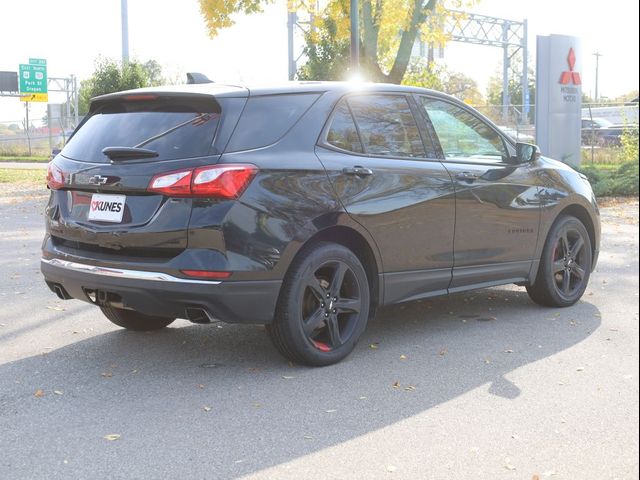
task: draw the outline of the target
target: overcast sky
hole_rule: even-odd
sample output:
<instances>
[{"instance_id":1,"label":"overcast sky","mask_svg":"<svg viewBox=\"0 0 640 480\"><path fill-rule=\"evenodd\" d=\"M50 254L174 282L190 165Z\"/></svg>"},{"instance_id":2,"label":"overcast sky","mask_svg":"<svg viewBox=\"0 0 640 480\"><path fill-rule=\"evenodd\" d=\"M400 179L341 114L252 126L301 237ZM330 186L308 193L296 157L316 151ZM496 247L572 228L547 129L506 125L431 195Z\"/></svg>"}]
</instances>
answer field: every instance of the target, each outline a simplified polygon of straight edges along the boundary
<instances>
[{"instance_id":1,"label":"overcast sky","mask_svg":"<svg viewBox=\"0 0 640 480\"><path fill-rule=\"evenodd\" d=\"M238 17L236 25L224 31L215 39L209 39L199 12L198 0L129 0L130 53L133 58L157 60L169 75L199 70L219 82L267 82L287 80L286 0L277 0L261 14ZM17 70L18 63L27 63L29 58L47 58L49 77L61 77L73 74L83 79L91 74L97 54L119 59L121 54L120 0L29 0L28 2L4 1L0 12L0 70ZM595 78L595 60L591 53L597 50L603 54L600 60L600 95L612 97L638 88L638 2L634 0L611 0L607 2L587 2L579 0L482 0L471 11L518 20L527 18L529 23L529 42L534 56L535 36L553 33L581 36L583 51L583 87L585 92L593 94ZM477 80L483 92L489 77L499 69L502 61L500 49L462 44L450 43L445 53L445 61L451 69L466 73ZM0 99L0 121L22 118L22 109L17 99ZM52 93L51 101L56 102L64 100Z\"/></svg>"}]
</instances>

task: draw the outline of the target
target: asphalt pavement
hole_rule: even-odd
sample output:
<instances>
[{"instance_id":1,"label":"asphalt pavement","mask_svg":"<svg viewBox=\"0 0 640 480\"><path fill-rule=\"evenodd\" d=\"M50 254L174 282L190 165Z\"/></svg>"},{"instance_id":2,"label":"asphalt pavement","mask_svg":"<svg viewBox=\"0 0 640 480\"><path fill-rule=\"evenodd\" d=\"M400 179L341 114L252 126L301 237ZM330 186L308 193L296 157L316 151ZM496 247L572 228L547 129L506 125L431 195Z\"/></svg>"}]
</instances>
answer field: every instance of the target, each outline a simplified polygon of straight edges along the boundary
<instances>
[{"instance_id":1,"label":"asphalt pavement","mask_svg":"<svg viewBox=\"0 0 640 480\"><path fill-rule=\"evenodd\" d=\"M109 323L95 307L78 301L60 301L45 287L39 268L45 197L40 189L0 186L0 302L0 479L190 478L316 479L638 479L638 201L603 207L603 246L599 266L582 301L568 309L545 309L530 302L523 288L510 286L483 290L383 309L371 323L354 353L339 365L311 369L289 364L271 346L262 327L222 324L197 326L181 320L161 332L139 333L122 330Z\"/></svg>"}]
</instances>

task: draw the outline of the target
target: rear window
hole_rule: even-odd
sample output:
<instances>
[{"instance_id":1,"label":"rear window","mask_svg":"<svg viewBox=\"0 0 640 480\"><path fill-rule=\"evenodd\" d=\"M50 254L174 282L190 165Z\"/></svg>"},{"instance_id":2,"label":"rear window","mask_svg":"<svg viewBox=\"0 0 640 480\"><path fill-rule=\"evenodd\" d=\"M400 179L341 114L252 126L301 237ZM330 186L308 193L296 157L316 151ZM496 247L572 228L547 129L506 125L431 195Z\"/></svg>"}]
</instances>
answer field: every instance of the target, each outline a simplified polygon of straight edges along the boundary
<instances>
[{"instance_id":1,"label":"rear window","mask_svg":"<svg viewBox=\"0 0 640 480\"><path fill-rule=\"evenodd\" d=\"M221 112L218 103L212 98L160 98L152 100L136 101L113 100L99 106L73 136L63 150L61 154L70 159L91 162L108 163L110 159L101 152L106 147L138 147L156 151L159 155L152 160L166 160L195 157L208 155L219 121Z\"/></svg>"},{"instance_id":2,"label":"rear window","mask_svg":"<svg viewBox=\"0 0 640 480\"><path fill-rule=\"evenodd\" d=\"M236 151L253 149L273 144L281 138L301 117L320 95L318 94L278 94L252 97L248 100L242 115L228 146L226 151Z\"/></svg>"}]
</instances>

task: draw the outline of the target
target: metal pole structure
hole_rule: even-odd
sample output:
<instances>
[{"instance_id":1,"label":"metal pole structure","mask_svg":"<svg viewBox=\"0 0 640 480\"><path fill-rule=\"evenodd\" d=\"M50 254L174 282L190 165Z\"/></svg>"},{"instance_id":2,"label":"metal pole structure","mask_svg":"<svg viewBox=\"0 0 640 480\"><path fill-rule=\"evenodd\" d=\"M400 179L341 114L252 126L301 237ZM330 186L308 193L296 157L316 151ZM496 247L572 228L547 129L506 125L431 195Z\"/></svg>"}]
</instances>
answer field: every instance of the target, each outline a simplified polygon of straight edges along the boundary
<instances>
[{"instance_id":1,"label":"metal pole structure","mask_svg":"<svg viewBox=\"0 0 640 480\"><path fill-rule=\"evenodd\" d=\"M71 114L71 81L68 77L65 81L66 98L65 109L65 118L63 123L65 129L69 127L70 120Z\"/></svg>"},{"instance_id":2,"label":"metal pole structure","mask_svg":"<svg viewBox=\"0 0 640 480\"><path fill-rule=\"evenodd\" d=\"M78 112L79 104L79 95L77 83L77 78L73 75L71 75L73 83L72 85L73 91L74 113L74 128L78 126L79 120L79 110Z\"/></svg>"},{"instance_id":3,"label":"metal pole structure","mask_svg":"<svg viewBox=\"0 0 640 480\"><path fill-rule=\"evenodd\" d=\"M294 31L297 20L297 16L295 11L289 11L288 14L287 27L288 49L288 77L289 81L294 80L296 72L296 61L294 57Z\"/></svg>"},{"instance_id":4,"label":"metal pole structure","mask_svg":"<svg viewBox=\"0 0 640 480\"><path fill-rule=\"evenodd\" d=\"M522 101L523 105L521 117L521 123L527 125L529 123L530 100L529 95L530 95L528 83L528 20L524 18L523 25L522 57L523 59L522 84Z\"/></svg>"},{"instance_id":5,"label":"metal pole structure","mask_svg":"<svg viewBox=\"0 0 640 480\"><path fill-rule=\"evenodd\" d=\"M30 130L29 109L29 102L25 102L25 111L26 119L25 132L27 137L28 145L29 156L32 156L32 151L30 135Z\"/></svg>"},{"instance_id":6,"label":"metal pole structure","mask_svg":"<svg viewBox=\"0 0 640 480\"><path fill-rule=\"evenodd\" d=\"M507 44L508 42L508 34L509 28L508 24L503 24L503 30L502 37L504 45L503 50L503 89L502 100L503 106L502 111L502 115L504 126L508 123L510 99L509 90L509 73L510 61L509 52Z\"/></svg>"},{"instance_id":7,"label":"metal pole structure","mask_svg":"<svg viewBox=\"0 0 640 480\"><path fill-rule=\"evenodd\" d=\"M596 51L593 54L596 58L595 83L595 101L597 104L599 97L599 92L598 87L599 87L598 83L599 79L599 58L603 55Z\"/></svg>"},{"instance_id":8,"label":"metal pole structure","mask_svg":"<svg viewBox=\"0 0 640 480\"><path fill-rule=\"evenodd\" d=\"M128 29L128 4L127 0L121 0L121 17L122 39L122 61L123 65L129 62L129 52Z\"/></svg>"},{"instance_id":9,"label":"metal pole structure","mask_svg":"<svg viewBox=\"0 0 640 480\"><path fill-rule=\"evenodd\" d=\"M350 19L351 41L351 47L350 51L351 59L351 74L353 75L359 73L359 21L358 0L350 0Z\"/></svg>"}]
</instances>

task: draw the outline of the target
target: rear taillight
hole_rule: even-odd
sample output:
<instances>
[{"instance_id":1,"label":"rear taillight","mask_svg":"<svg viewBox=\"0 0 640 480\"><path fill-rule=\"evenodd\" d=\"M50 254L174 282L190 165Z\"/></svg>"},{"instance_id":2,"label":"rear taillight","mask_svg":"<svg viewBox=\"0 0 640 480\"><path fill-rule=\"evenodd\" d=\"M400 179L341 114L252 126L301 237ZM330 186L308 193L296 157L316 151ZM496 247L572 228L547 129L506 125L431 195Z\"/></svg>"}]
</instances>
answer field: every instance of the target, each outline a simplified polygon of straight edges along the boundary
<instances>
[{"instance_id":1,"label":"rear taillight","mask_svg":"<svg viewBox=\"0 0 640 480\"><path fill-rule=\"evenodd\" d=\"M185 170L183 171L177 171L154 176L150 183L148 190L173 196L187 196L191 195L191 186L192 170Z\"/></svg>"},{"instance_id":2,"label":"rear taillight","mask_svg":"<svg viewBox=\"0 0 640 480\"><path fill-rule=\"evenodd\" d=\"M246 188L257 172L257 167L249 164L228 164L222 165L209 166L164 173L153 177L147 190L151 192L159 193L170 196L191 197L201 197L231 199L238 198Z\"/></svg>"},{"instance_id":3,"label":"rear taillight","mask_svg":"<svg viewBox=\"0 0 640 480\"><path fill-rule=\"evenodd\" d=\"M57 190L63 187L65 183L65 176L63 171L52 162L48 162L47 179L47 186L51 189Z\"/></svg>"}]
</instances>

